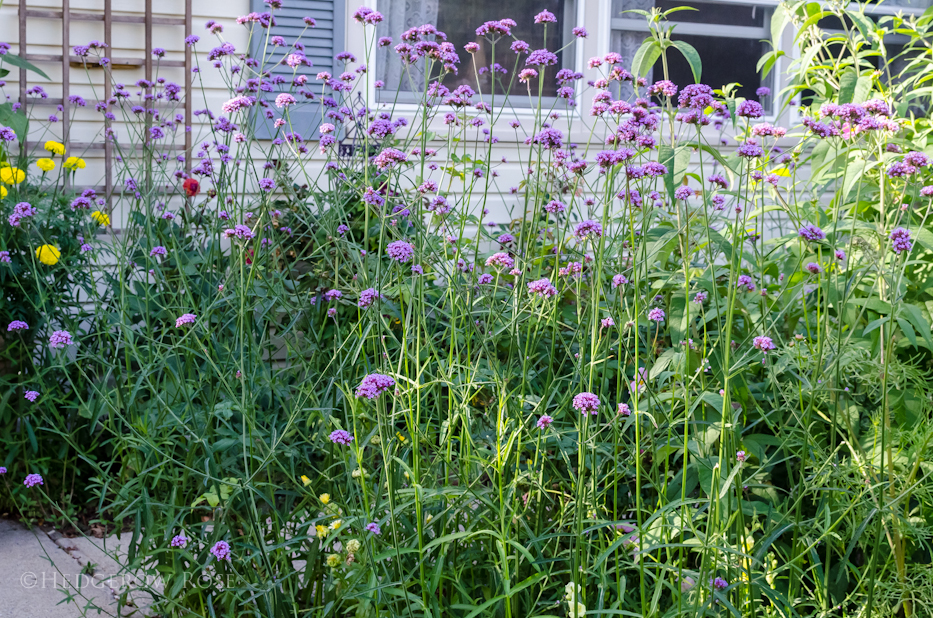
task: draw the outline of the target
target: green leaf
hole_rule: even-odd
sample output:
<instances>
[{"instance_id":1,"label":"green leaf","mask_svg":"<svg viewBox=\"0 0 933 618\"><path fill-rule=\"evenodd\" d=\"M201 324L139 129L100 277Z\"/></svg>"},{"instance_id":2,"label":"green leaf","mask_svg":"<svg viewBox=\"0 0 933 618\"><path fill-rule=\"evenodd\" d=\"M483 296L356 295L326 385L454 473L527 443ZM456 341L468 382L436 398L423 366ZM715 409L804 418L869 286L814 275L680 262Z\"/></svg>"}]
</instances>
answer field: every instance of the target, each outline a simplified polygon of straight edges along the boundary
<instances>
[{"instance_id":1,"label":"green leaf","mask_svg":"<svg viewBox=\"0 0 933 618\"><path fill-rule=\"evenodd\" d=\"M818 11L810 15L810 16L800 27L795 38L795 41L799 39L801 35L809 31L810 27L815 25L824 18L832 15L832 11ZM815 2L810 4L816 4Z\"/></svg>"},{"instance_id":2,"label":"green leaf","mask_svg":"<svg viewBox=\"0 0 933 618\"><path fill-rule=\"evenodd\" d=\"M875 30L875 26L872 21L863 14L859 12L851 11L845 11L846 16L852 20L864 38L870 39L870 33Z\"/></svg>"},{"instance_id":3,"label":"green leaf","mask_svg":"<svg viewBox=\"0 0 933 618\"><path fill-rule=\"evenodd\" d=\"M868 100L871 89L872 82L871 77L864 75L858 78L856 85L852 102L857 103L862 103Z\"/></svg>"},{"instance_id":4,"label":"green leaf","mask_svg":"<svg viewBox=\"0 0 933 618\"><path fill-rule=\"evenodd\" d=\"M907 303L901 307L901 312L904 318L913 325L917 332L919 332L930 349L933 350L933 336L931 336L931 326L924 317L920 308L915 305Z\"/></svg>"},{"instance_id":5,"label":"green leaf","mask_svg":"<svg viewBox=\"0 0 933 618\"><path fill-rule=\"evenodd\" d=\"M780 50L773 50L768 52L759 59L756 70L762 73L762 78L767 77L767 76L773 68L779 58L786 56L785 52Z\"/></svg>"},{"instance_id":6,"label":"green leaf","mask_svg":"<svg viewBox=\"0 0 933 618\"><path fill-rule=\"evenodd\" d=\"M12 108L12 103L8 102L0 105L0 125L7 126L12 129L20 139L24 138L28 132L28 118L25 114L14 112Z\"/></svg>"},{"instance_id":7,"label":"green leaf","mask_svg":"<svg viewBox=\"0 0 933 618\"><path fill-rule=\"evenodd\" d=\"M779 42L784 29L790 20L790 16L787 11L784 4L779 4L772 13L770 27L772 43L775 49L780 48Z\"/></svg>"},{"instance_id":8,"label":"green leaf","mask_svg":"<svg viewBox=\"0 0 933 618\"><path fill-rule=\"evenodd\" d=\"M667 168L664 178L665 185L669 195L673 195L675 189L674 180L674 167L675 151L673 147L665 145L659 146L659 162Z\"/></svg>"},{"instance_id":9,"label":"green leaf","mask_svg":"<svg viewBox=\"0 0 933 618\"><path fill-rule=\"evenodd\" d=\"M907 320L903 318L898 317L896 320L901 330L913 347L918 347L918 341L915 333L913 328Z\"/></svg>"},{"instance_id":10,"label":"green leaf","mask_svg":"<svg viewBox=\"0 0 933 618\"><path fill-rule=\"evenodd\" d=\"M702 72L702 62L700 56L695 48L687 42L680 40L676 40L671 42L682 54L689 64L696 83L700 83Z\"/></svg>"},{"instance_id":11,"label":"green leaf","mask_svg":"<svg viewBox=\"0 0 933 618\"><path fill-rule=\"evenodd\" d=\"M17 55L9 53L2 57L5 62L17 67L36 73L47 80L51 81L48 75L39 68Z\"/></svg>"},{"instance_id":12,"label":"green leaf","mask_svg":"<svg viewBox=\"0 0 933 618\"><path fill-rule=\"evenodd\" d=\"M856 84L858 80L858 76L857 72L853 67L844 72L840 80L838 99L838 104L844 104L851 103L855 92Z\"/></svg>"},{"instance_id":13,"label":"green leaf","mask_svg":"<svg viewBox=\"0 0 933 618\"><path fill-rule=\"evenodd\" d=\"M661 55L661 51L660 44L655 40L649 37L641 45L634 55L632 63L632 70L636 77L645 77L647 73Z\"/></svg>"}]
</instances>

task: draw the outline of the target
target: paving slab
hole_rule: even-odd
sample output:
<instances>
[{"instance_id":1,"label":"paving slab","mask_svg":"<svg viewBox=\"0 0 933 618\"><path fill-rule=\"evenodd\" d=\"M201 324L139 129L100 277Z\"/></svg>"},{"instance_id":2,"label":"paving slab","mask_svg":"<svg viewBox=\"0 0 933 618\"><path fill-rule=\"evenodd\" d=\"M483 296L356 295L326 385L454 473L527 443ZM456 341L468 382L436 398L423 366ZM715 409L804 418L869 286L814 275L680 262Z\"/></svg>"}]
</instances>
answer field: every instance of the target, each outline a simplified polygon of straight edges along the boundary
<instances>
[{"instance_id":1,"label":"paving slab","mask_svg":"<svg viewBox=\"0 0 933 618\"><path fill-rule=\"evenodd\" d=\"M29 529L17 522L0 519L0 618L73 618L85 616L117 616L120 610L114 590L84 572L84 567L39 528Z\"/></svg>"}]
</instances>

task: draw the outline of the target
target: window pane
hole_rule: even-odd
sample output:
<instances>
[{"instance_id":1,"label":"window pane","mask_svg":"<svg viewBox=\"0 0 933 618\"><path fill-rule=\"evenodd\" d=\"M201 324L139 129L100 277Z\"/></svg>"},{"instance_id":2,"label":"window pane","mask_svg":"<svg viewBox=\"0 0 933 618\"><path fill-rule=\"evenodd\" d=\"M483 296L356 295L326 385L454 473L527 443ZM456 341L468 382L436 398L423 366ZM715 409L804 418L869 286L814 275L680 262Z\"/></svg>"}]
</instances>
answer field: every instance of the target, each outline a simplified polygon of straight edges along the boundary
<instances>
[{"instance_id":1,"label":"window pane","mask_svg":"<svg viewBox=\"0 0 933 618\"><path fill-rule=\"evenodd\" d=\"M534 49L546 48L558 54L558 64L548 68L545 74L544 96L555 96L557 88L554 77L564 62L563 53L556 51L562 46L566 0L511 0L507 3L495 0L391 0L386 20L380 26L379 36L392 36L394 45L379 50L377 57L378 78L386 82L385 88L381 95L383 99L392 99L397 87L404 92L420 91L424 84L424 62L420 62L405 72L393 48L404 30L427 23L435 23L438 29L447 35L447 40L454 44L461 61L458 74L445 76L443 83L451 89L465 83L476 90L478 82L484 95L491 92L492 76L488 68L494 61L506 70L506 74L497 73L497 93L503 93L512 78L514 69L522 69L525 56L516 68L516 55L509 49L513 38L503 38L496 44L494 60L492 47L486 39L477 37L475 31L483 22L508 18L514 19L518 24L512 31L514 36L525 41ZM548 24L546 41L544 26L533 22L534 15L545 9L553 13L559 21L555 24ZM472 41L479 43L481 48L472 59L463 46ZM518 84L517 75L512 91L524 92L526 86ZM474 61L481 74L477 78ZM430 79L438 77L436 72Z\"/></svg>"},{"instance_id":2,"label":"window pane","mask_svg":"<svg viewBox=\"0 0 933 618\"><path fill-rule=\"evenodd\" d=\"M700 2L685 2L678 0L656 0L654 4L658 9L667 10L680 6L696 8L695 11L688 10L675 12L668 17L669 21L674 22L715 24L756 27L763 27L765 23L765 8L751 5L724 4Z\"/></svg>"},{"instance_id":3,"label":"window pane","mask_svg":"<svg viewBox=\"0 0 933 618\"><path fill-rule=\"evenodd\" d=\"M758 60L770 47L758 40L684 35L677 35L676 30L672 39L685 41L696 48L702 60L702 82L714 88L719 88L730 83L737 82L741 85L736 92L737 96L758 101L755 90L763 85L770 86L770 81L763 84L756 67ZM671 49L668 54L669 78L681 88L685 85L694 83L693 75L687 61L675 50ZM663 79L663 68L660 60L653 68L653 80Z\"/></svg>"}]
</instances>

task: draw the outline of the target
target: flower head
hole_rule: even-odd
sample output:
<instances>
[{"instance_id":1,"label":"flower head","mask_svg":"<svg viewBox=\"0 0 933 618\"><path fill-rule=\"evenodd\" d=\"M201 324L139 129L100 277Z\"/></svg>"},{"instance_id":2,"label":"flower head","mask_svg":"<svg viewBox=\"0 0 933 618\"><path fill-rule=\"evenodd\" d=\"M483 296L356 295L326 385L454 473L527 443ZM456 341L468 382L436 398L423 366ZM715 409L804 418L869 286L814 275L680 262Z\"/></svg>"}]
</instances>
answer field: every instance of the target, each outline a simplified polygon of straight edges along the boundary
<instances>
[{"instance_id":1,"label":"flower head","mask_svg":"<svg viewBox=\"0 0 933 618\"><path fill-rule=\"evenodd\" d=\"M200 188L200 184L196 179L192 178L186 178L183 183L183 188L185 192L187 197L195 197L199 192Z\"/></svg>"},{"instance_id":2,"label":"flower head","mask_svg":"<svg viewBox=\"0 0 933 618\"><path fill-rule=\"evenodd\" d=\"M84 159L77 157L68 157L63 164L63 167L72 171L79 169L83 169L86 167L86 163Z\"/></svg>"},{"instance_id":3,"label":"flower head","mask_svg":"<svg viewBox=\"0 0 933 618\"><path fill-rule=\"evenodd\" d=\"M193 324L196 320L196 314L185 313L176 319L175 325L177 329L187 324Z\"/></svg>"},{"instance_id":4,"label":"flower head","mask_svg":"<svg viewBox=\"0 0 933 618\"><path fill-rule=\"evenodd\" d=\"M602 234L602 228L600 224L592 220L585 220L576 226L574 234L580 240L584 240L591 237L596 238L600 237Z\"/></svg>"},{"instance_id":5,"label":"flower head","mask_svg":"<svg viewBox=\"0 0 933 618\"><path fill-rule=\"evenodd\" d=\"M407 242L399 240L389 243L386 249L386 253L394 260L399 263L406 263L411 260L414 254L414 246Z\"/></svg>"},{"instance_id":6,"label":"flower head","mask_svg":"<svg viewBox=\"0 0 933 618\"><path fill-rule=\"evenodd\" d=\"M348 445L355 439L350 433L345 430L340 429L332 432L329 436L329 438L333 443L343 445Z\"/></svg>"},{"instance_id":7,"label":"flower head","mask_svg":"<svg viewBox=\"0 0 933 618\"><path fill-rule=\"evenodd\" d=\"M537 295L542 298L549 298L555 296L557 293L557 289L553 286L548 278L544 278L530 282L527 284L529 292Z\"/></svg>"},{"instance_id":8,"label":"flower head","mask_svg":"<svg viewBox=\"0 0 933 618\"><path fill-rule=\"evenodd\" d=\"M31 488L37 485L43 485L44 481L41 475L37 474L30 474L25 477L24 484L27 488Z\"/></svg>"},{"instance_id":9,"label":"flower head","mask_svg":"<svg viewBox=\"0 0 933 618\"><path fill-rule=\"evenodd\" d=\"M891 231L889 238L892 242L891 247L892 251L898 254L906 251L908 252L912 249L913 243L910 231L902 227L898 227Z\"/></svg>"},{"instance_id":10,"label":"flower head","mask_svg":"<svg viewBox=\"0 0 933 618\"><path fill-rule=\"evenodd\" d=\"M211 547L210 552L217 560L225 560L229 562L231 559L231 550L228 542L221 540L216 543Z\"/></svg>"},{"instance_id":11,"label":"flower head","mask_svg":"<svg viewBox=\"0 0 933 618\"><path fill-rule=\"evenodd\" d=\"M800 228L798 232L799 236L804 239L810 241L817 241L825 239L825 233L817 225L809 224Z\"/></svg>"},{"instance_id":12,"label":"flower head","mask_svg":"<svg viewBox=\"0 0 933 618\"><path fill-rule=\"evenodd\" d=\"M376 399L395 385L395 380L388 376L382 374L375 373L365 376L356 390L356 397L364 397L370 400Z\"/></svg>"},{"instance_id":13,"label":"flower head","mask_svg":"<svg viewBox=\"0 0 933 618\"><path fill-rule=\"evenodd\" d=\"M36 161L37 167L43 172L49 172L55 168L55 163L52 159L46 158L41 158Z\"/></svg>"},{"instance_id":14,"label":"flower head","mask_svg":"<svg viewBox=\"0 0 933 618\"><path fill-rule=\"evenodd\" d=\"M106 226L110 225L111 221L109 215L103 212L99 211L94 211L91 213L91 217L99 226Z\"/></svg>"},{"instance_id":15,"label":"flower head","mask_svg":"<svg viewBox=\"0 0 933 618\"><path fill-rule=\"evenodd\" d=\"M35 402L39 395L38 391L29 390L24 392L24 398L31 402Z\"/></svg>"},{"instance_id":16,"label":"flower head","mask_svg":"<svg viewBox=\"0 0 933 618\"><path fill-rule=\"evenodd\" d=\"M377 299L381 298L381 294L374 288L369 288L362 291L359 296L358 305L361 308L369 308Z\"/></svg>"},{"instance_id":17,"label":"flower head","mask_svg":"<svg viewBox=\"0 0 933 618\"><path fill-rule=\"evenodd\" d=\"M549 415L544 414L540 417L536 423L536 425L538 428L543 430L548 428L552 424L554 419Z\"/></svg>"},{"instance_id":18,"label":"flower head","mask_svg":"<svg viewBox=\"0 0 933 618\"><path fill-rule=\"evenodd\" d=\"M497 266L498 267L511 269L514 265L514 259L506 253L498 252L490 256L485 262L487 267Z\"/></svg>"},{"instance_id":19,"label":"flower head","mask_svg":"<svg viewBox=\"0 0 933 618\"><path fill-rule=\"evenodd\" d=\"M12 167L6 167L4 168L0 168L0 182L10 185L18 184L24 181L26 176L22 170Z\"/></svg>"},{"instance_id":20,"label":"flower head","mask_svg":"<svg viewBox=\"0 0 933 618\"><path fill-rule=\"evenodd\" d=\"M753 340L753 344L754 348L760 350L765 353L767 353L767 351L777 349L771 338L767 336L756 336Z\"/></svg>"},{"instance_id":21,"label":"flower head","mask_svg":"<svg viewBox=\"0 0 933 618\"><path fill-rule=\"evenodd\" d=\"M589 413L595 415L597 412L600 405L600 400L595 394L588 392L582 392L573 397L572 405L575 409L584 414Z\"/></svg>"},{"instance_id":22,"label":"flower head","mask_svg":"<svg viewBox=\"0 0 933 618\"><path fill-rule=\"evenodd\" d=\"M64 144L54 141L45 141L43 148L47 151L53 154L60 155L64 155L66 151Z\"/></svg>"},{"instance_id":23,"label":"flower head","mask_svg":"<svg viewBox=\"0 0 933 618\"><path fill-rule=\"evenodd\" d=\"M365 526L365 530L377 536L381 534L381 529L379 525L375 522L370 522Z\"/></svg>"},{"instance_id":24,"label":"flower head","mask_svg":"<svg viewBox=\"0 0 933 618\"><path fill-rule=\"evenodd\" d=\"M297 101L294 96L288 93L280 93L275 100L275 105L280 108L286 108L298 102Z\"/></svg>"},{"instance_id":25,"label":"flower head","mask_svg":"<svg viewBox=\"0 0 933 618\"><path fill-rule=\"evenodd\" d=\"M190 539L182 532L182 533L173 537L169 545L172 547L184 548L187 544Z\"/></svg>"},{"instance_id":26,"label":"flower head","mask_svg":"<svg viewBox=\"0 0 933 618\"><path fill-rule=\"evenodd\" d=\"M68 331L58 330L52 333L49 338L49 343L51 348L63 348L73 344L72 336Z\"/></svg>"},{"instance_id":27,"label":"flower head","mask_svg":"<svg viewBox=\"0 0 933 618\"><path fill-rule=\"evenodd\" d=\"M647 316L649 320L659 323L665 320L665 313L662 308L655 307L648 312Z\"/></svg>"},{"instance_id":28,"label":"flower head","mask_svg":"<svg viewBox=\"0 0 933 618\"><path fill-rule=\"evenodd\" d=\"M25 330L29 328L28 324L26 322L18 320L14 320L9 323L7 330L9 332L13 332L21 330Z\"/></svg>"}]
</instances>

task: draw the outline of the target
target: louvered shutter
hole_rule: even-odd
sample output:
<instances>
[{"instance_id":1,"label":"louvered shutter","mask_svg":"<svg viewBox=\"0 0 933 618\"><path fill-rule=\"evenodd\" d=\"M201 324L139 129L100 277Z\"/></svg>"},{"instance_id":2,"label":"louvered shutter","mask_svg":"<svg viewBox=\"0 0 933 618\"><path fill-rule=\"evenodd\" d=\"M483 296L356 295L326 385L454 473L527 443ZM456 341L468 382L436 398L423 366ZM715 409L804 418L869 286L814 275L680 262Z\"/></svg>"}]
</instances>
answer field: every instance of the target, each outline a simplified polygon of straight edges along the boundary
<instances>
[{"instance_id":1,"label":"louvered shutter","mask_svg":"<svg viewBox=\"0 0 933 618\"><path fill-rule=\"evenodd\" d=\"M271 29L269 36L279 35L284 37L289 47L270 48L273 53L271 63L280 62L297 38L304 32L301 41L305 46L305 55L312 62L312 67L300 67L297 73L309 75L308 89L316 94L317 99L310 102L299 96L299 103L288 112L294 129L306 139L318 139L317 129L322 121L320 100L321 84L314 79L318 72L327 71L336 75L339 71L334 56L344 49L345 0L288 0L282 9L274 11L276 26ZM260 113L254 116L256 137L267 140L276 133L273 122ZM251 45L251 56L262 58L262 48L266 41L266 30L257 27ZM288 65L278 64L272 71L273 75L280 74L290 82L280 87L288 91L293 71ZM257 12L268 11L268 6L261 0L251 0L251 10ZM303 21L306 16L316 20L316 27L307 29ZM263 98L271 103L278 92L262 93Z\"/></svg>"}]
</instances>

